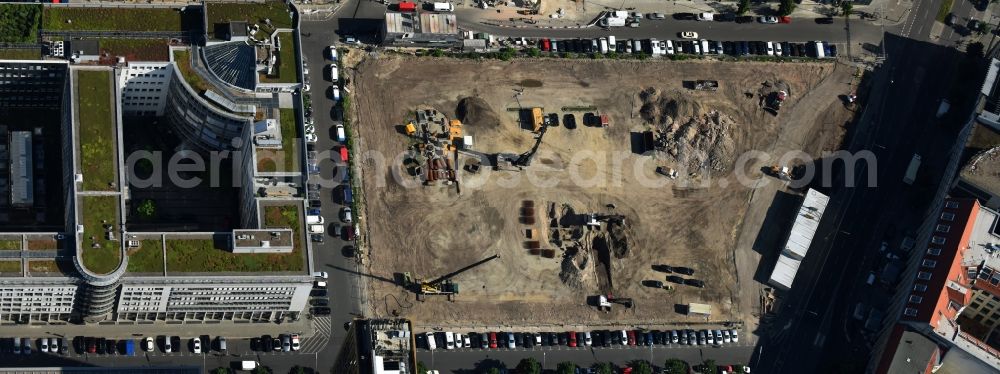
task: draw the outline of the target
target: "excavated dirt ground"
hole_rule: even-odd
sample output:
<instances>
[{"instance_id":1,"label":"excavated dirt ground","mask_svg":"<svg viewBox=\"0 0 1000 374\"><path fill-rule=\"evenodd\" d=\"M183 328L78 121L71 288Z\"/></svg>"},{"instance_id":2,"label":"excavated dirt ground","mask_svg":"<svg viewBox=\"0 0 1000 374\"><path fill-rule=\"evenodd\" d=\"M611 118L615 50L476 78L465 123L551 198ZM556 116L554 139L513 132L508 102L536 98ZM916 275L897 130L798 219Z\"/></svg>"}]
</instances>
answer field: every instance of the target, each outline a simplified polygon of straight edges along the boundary
<instances>
[{"instance_id":1,"label":"excavated dirt ground","mask_svg":"<svg viewBox=\"0 0 1000 374\"><path fill-rule=\"evenodd\" d=\"M832 149L843 135L842 123L830 116L849 117L836 98L842 88L819 82L836 70L833 64L794 63L644 62L569 60L476 61L384 56L363 61L354 74L357 148L375 157L358 156L366 204L363 210L370 247L367 260L371 311L383 317L395 312L424 325L485 326L506 325L537 326L571 324L662 324L705 321L676 313L675 305L698 302L714 305L713 321L732 321L742 318L732 309L738 294L732 250L749 191L734 179L732 159L747 150L769 150L784 119L794 116L812 127L792 129L810 144L809 153ZM520 127L516 108L542 106L545 113L559 113L560 125L549 129L531 166L525 171L459 172L460 186L424 186L397 170L407 147L416 141L405 136L400 127L413 118L415 108L428 106L465 121L464 134L473 136L476 151L520 154L531 148L535 137ZM669 157L641 155L636 148L636 134L654 127L643 113L643 91L650 89L688 103L676 120L683 122L717 114L726 117L726 129L704 130L711 138L700 143L725 145L726 162L708 179L701 175L695 182L708 188L693 189L654 173L656 167L670 164ZM568 251L576 254L566 261L566 244L554 246L550 209L562 212L568 207L577 214L593 213L625 216L625 223L611 231L580 229L583 246ZM437 296L418 303L412 294L390 282L395 273L410 272L417 278L432 279L497 253L501 257L453 278L462 288L454 303ZM679 285L672 291L643 286L642 280L664 280L665 274L651 270L652 263L691 267L708 286L702 289ZM756 94L764 81L787 83L792 93L777 118L761 109ZM601 312L587 303L604 289L636 301L631 311L616 305L610 313ZM612 121L608 129L583 125L583 112L563 112L562 107L594 106ZM682 87L682 79L715 79L721 83L717 92L690 91ZM528 229L536 229L541 249L556 249L554 258L533 254L526 245ZM821 108L795 108L804 95L826 95ZM524 225L524 201L533 201L535 225ZM609 239L614 242L611 255L593 249ZM567 113L575 114L576 128L567 127L563 120Z\"/></svg>"}]
</instances>

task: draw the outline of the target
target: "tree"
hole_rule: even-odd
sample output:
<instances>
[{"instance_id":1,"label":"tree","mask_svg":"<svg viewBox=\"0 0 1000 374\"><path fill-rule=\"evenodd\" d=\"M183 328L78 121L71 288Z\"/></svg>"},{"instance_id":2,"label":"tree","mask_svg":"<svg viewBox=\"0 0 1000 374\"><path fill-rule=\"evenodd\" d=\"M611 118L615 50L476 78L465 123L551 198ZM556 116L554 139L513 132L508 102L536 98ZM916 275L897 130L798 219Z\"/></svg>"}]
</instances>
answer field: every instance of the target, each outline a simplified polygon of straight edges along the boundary
<instances>
[{"instance_id":1,"label":"tree","mask_svg":"<svg viewBox=\"0 0 1000 374\"><path fill-rule=\"evenodd\" d=\"M605 362L603 363L596 363L593 367L598 374L614 374L615 370L614 366L610 363Z\"/></svg>"},{"instance_id":2,"label":"tree","mask_svg":"<svg viewBox=\"0 0 1000 374\"><path fill-rule=\"evenodd\" d=\"M150 199L145 199L137 208L138 212L142 218L150 218L154 216L156 208L155 207L155 203Z\"/></svg>"},{"instance_id":3,"label":"tree","mask_svg":"<svg viewBox=\"0 0 1000 374\"><path fill-rule=\"evenodd\" d=\"M703 361L703 367L702 372L705 373L709 373L713 374L718 372L718 369L716 364L714 360L710 359Z\"/></svg>"},{"instance_id":4,"label":"tree","mask_svg":"<svg viewBox=\"0 0 1000 374\"><path fill-rule=\"evenodd\" d=\"M441 49L436 48L431 51L431 55L434 57L443 57L445 53L443 53L445 52Z\"/></svg>"},{"instance_id":5,"label":"tree","mask_svg":"<svg viewBox=\"0 0 1000 374\"><path fill-rule=\"evenodd\" d=\"M737 9L737 14L739 15L743 15L750 10L750 0L739 0L738 6Z\"/></svg>"},{"instance_id":6,"label":"tree","mask_svg":"<svg viewBox=\"0 0 1000 374\"><path fill-rule=\"evenodd\" d=\"M418 361L417 364L416 370L416 374L426 374L428 370L429 371L425 364L421 361Z\"/></svg>"},{"instance_id":7,"label":"tree","mask_svg":"<svg viewBox=\"0 0 1000 374\"><path fill-rule=\"evenodd\" d=\"M780 16L787 16L791 14L795 9L796 5L794 0L781 0L778 11Z\"/></svg>"},{"instance_id":8,"label":"tree","mask_svg":"<svg viewBox=\"0 0 1000 374\"><path fill-rule=\"evenodd\" d=\"M541 51L537 48L532 47L532 48L527 49L526 53L527 53L528 56L533 57L538 57L541 55Z\"/></svg>"},{"instance_id":9,"label":"tree","mask_svg":"<svg viewBox=\"0 0 1000 374\"><path fill-rule=\"evenodd\" d=\"M262 366L258 366L251 372L254 374L271 374L272 370L268 367Z\"/></svg>"},{"instance_id":10,"label":"tree","mask_svg":"<svg viewBox=\"0 0 1000 374\"><path fill-rule=\"evenodd\" d=\"M220 367L215 369L210 373L215 374L228 374L230 373L230 369L228 368Z\"/></svg>"},{"instance_id":11,"label":"tree","mask_svg":"<svg viewBox=\"0 0 1000 374\"><path fill-rule=\"evenodd\" d=\"M575 374L577 366L575 363L569 362L562 362L557 365L556 374Z\"/></svg>"},{"instance_id":12,"label":"tree","mask_svg":"<svg viewBox=\"0 0 1000 374\"><path fill-rule=\"evenodd\" d=\"M492 368L487 369L485 373L488 374L501 374L501 373L500 369L494 367L490 367Z\"/></svg>"},{"instance_id":13,"label":"tree","mask_svg":"<svg viewBox=\"0 0 1000 374\"><path fill-rule=\"evenodd\" d=\"M535 359L531 357L527 357L529 358L522 359L518 364L516 368L516 372L523 374L541 374L541 366L539 362Z\"/></svg>"},{"instance_id":14,"label":"tree","mask_svg":"<svg viewBox=\"0 0 1000 374\"><path fill-rule=\"evenodd\" d=\"M301 366L296 365L295 367L294 365L290 371L290 374L305 374L309 372L311 372L311 370L307 370L307 369Z\"/></svg>"},{"instance_id":15,"label":"tree","mask_svg":"<svg viewBox=\"0 0 1000 374\"><path fill-rule=\"evenodd\" d=\"M853 10L853 2L851 1L842 1L840 7L841 7L842 15L846 17L849 17Z\"/></svg>"},{"instance_id":16,"label":"tree","mask_svg":"<svg viewBox=\"0 0 1000 374\"><path fill-rule=\"evenodd\" d=\"M667 359L664 364L664 370L666 374L687 374L689 371L689 367L687 363L679 359Z\"/></svg>"},{"instance_id":17,"label":"tree","mask_svg":"<svg viewBox=\"0 0 1000 374\"><path fill-rule=\"evenodd\" d=\"M653 374L653 370L649 362L642 360L637 360L632 362L630 366L631 366L633 370L632 373L637 374Z\"/></svg>"}]
</instances>

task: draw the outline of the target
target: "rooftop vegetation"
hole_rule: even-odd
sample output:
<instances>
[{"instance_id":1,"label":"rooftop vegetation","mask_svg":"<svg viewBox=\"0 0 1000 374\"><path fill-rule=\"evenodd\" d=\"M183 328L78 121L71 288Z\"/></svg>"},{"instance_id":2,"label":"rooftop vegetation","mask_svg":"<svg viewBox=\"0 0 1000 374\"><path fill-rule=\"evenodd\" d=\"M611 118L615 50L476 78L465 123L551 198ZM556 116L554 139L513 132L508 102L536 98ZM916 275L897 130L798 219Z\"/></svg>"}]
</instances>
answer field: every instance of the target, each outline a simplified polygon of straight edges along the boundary
<instances>
[{"instance_id":1,"label":"rooftop vegetation","mask_svg":"<svg viewBox=\"0 0 1000 374\"><path fill-rule=\"evenodd\" d=\"M112 183L116 183L116 165L115 152L114 121L111 88L111 71L80 70L78 74L77 91L77 98L79 105L79 140L81 152L81 158L80 163L84 178L83 183L83 190L95 191L100 190L113 190Z\"/></svg>"},{"instance_id":2,"label":"rooftop vegetation","mask_svg":"<svg viewBox=\"0 0 1000 374\"><path fill-rule=\"evenodd\" d=\"M86 195L79 198L80 209L84 228L82 243L82 258L84 267L97 274L106 274L115 270L121 261L120 240L117 236L119 224L118 209L118 196L100 196ZM115 236L113 241L107 238L107 227L110 227Z\"/></svg>"}]
</instances>

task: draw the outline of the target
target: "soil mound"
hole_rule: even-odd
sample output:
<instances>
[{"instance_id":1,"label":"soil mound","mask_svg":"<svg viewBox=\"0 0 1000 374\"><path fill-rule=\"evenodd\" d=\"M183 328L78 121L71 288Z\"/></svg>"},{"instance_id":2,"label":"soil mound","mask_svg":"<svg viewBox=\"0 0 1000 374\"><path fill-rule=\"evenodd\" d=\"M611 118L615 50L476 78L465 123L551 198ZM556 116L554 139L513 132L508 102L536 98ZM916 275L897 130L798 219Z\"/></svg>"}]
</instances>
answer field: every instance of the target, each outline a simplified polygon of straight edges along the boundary
<instances>
[{"instance_id":1,"label":"soil mound","mask_svg":"<svg viewBox=\"0 0 1000 374\"><path fill-rule=\"evenodd\" d=\"M456 118L462 121L463 125L488 129L497 128L500 126L500 122L499 117L487 102L481 98L477 97L467 97L459 100L456 110Z\"/></svg>"}]
</instances>

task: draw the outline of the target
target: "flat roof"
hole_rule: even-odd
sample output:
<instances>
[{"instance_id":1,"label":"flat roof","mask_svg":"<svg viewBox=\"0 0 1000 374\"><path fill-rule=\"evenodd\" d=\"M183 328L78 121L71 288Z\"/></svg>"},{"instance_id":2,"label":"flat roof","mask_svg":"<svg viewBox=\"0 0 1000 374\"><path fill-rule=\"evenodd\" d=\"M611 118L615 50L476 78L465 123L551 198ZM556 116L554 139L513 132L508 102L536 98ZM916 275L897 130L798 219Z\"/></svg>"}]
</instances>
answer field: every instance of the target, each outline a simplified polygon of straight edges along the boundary
<instances>
[{"instance_id":1,"label":"flat roof","mask_svg":"<svg viewBox=\"0 0 1000 374\"><path fill-rule=\"evenodd\" d=\"M960 178L974 187L982 190L992 195L1000 195L1000 147L996 147L980 153L970 160L960 173Z\"/></svg>"},{"instance_id":2,"label":"flat roof","mask_svg":"<svg viewBox=\"0 0 1000 374\"><path fill-rule=\"evenodd\" d=\"M11 193L10 200L12 205L18 207L30 207L34 202L32 146L32 134L28 131L14 131L10 133L10 179Z\"/></svg>"},{"instance_id":3,"label":"flat roof","mask_svg":"<svg viewBox=\"0 0 1000 374\"><path fill-rule=\"evenodd\" d=\"M80 53L82 55L91 55L96 56L100 54L99 41L95 39L91 40L89 39L87 40L73 40L69 41L70 49L70 54Z\"/></svg>"},{"instance_id":4,"label":"flat roof","mask_svg":"<svg viewBox=\"0 0 1000 374\"><path fill-rule=\"evenodd\" d=\"M829 197L813 189L809 189L797 214L787 241L784 247L783 253L789 256L800 260L804 258L809 248L829 201Z\"/></svg>"},{"instance_id":5,"label":"flat roof","mask_svg":"<svg viewBox=\"0 0 1000 374\"><path fill-rule=\"evenodd\" d=\"M448 34L450 35L458 33L457 22L454 14L432 13L408 13L386 12L385 17L386 33L439 34Z\"/></svg>"},{"instance_id":6,"label":"flat roof","mask_svg":"<svg viewBox=\"0 0 1000 374\"><path fill-rule=\"evenodd\" d=\"M288 229L262 229L258 230L250 229L233 230L234 245L239 248L291 248L294 234L292 230Z\"/></svg>"},{"instance_id":7,"label":"flat roof","mask_svg":"<svg viewBox=\"0 0 1000 374\"><path fill-rule=\"evenodd\" d=\"M896 347L891 359L888 363L885 373L923 373L931 362L935 364L940 360L940 350L934 342L921 334L910 331L903 331L898 336L898 340L891 342ZM894 333L893 339L898 335Z\"/></svg>"},{"instance_id":8,"label":"flat roof","mask_svg":"<svg viewBox=\"0 0 1000 374\"><path fill-rule=\"evenodd\" d=\"M770 277L769 282L773 286L781 288L785 290L790 290L798 270L801 264L801 261L782 254L781 254Z\"/></svg>"}]
</instances>

